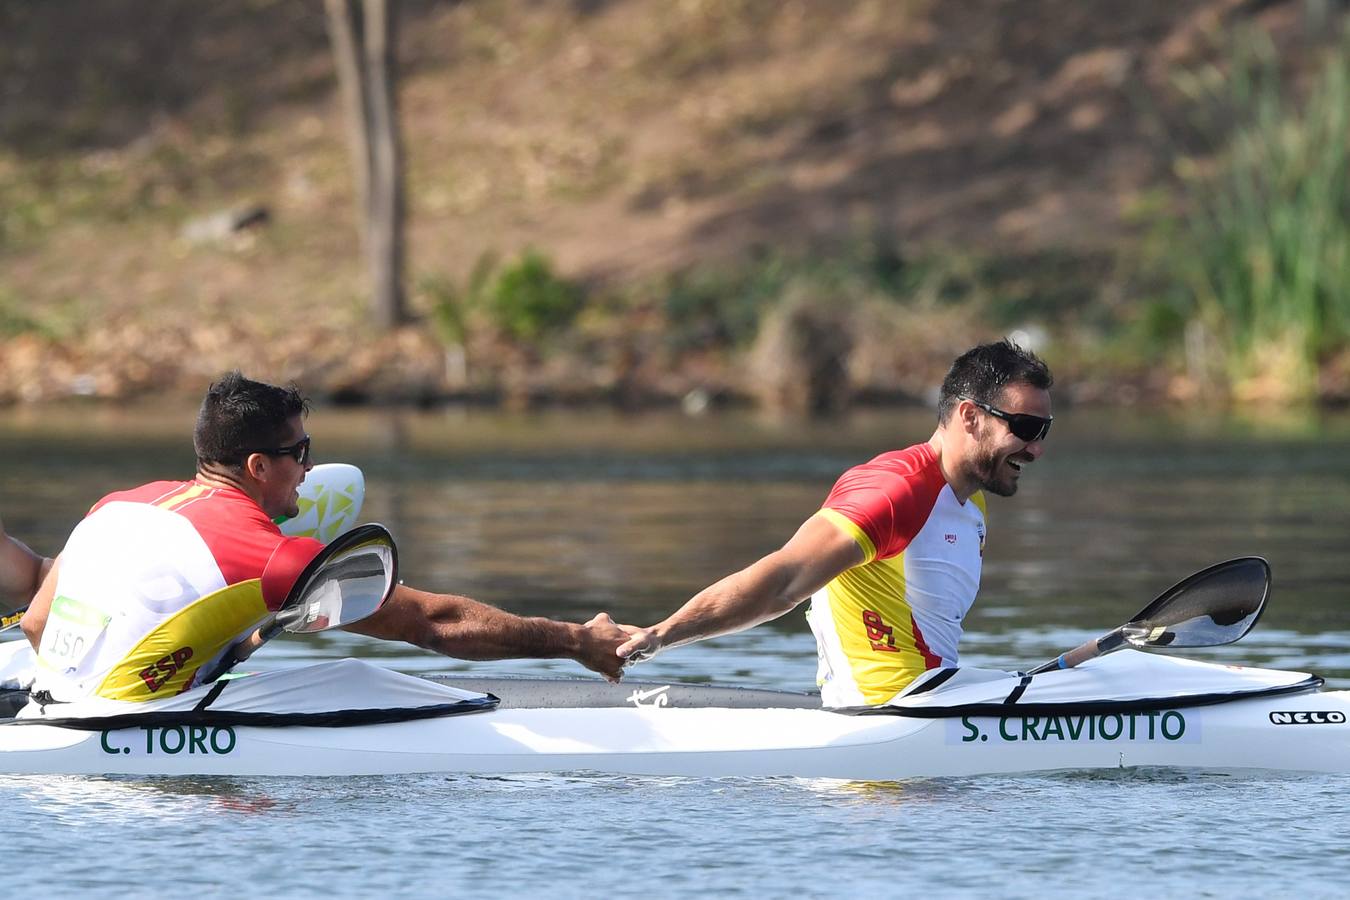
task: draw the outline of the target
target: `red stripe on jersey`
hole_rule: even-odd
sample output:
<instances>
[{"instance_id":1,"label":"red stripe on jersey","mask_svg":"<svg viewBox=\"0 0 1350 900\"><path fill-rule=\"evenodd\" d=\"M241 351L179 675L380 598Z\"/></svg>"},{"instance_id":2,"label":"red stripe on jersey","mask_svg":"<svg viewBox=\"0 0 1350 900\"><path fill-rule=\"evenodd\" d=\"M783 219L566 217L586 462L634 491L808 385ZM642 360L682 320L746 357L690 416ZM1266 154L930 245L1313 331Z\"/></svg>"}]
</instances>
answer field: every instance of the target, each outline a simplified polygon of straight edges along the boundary
<instances>
[{"instance_id":1,"label":"red stripe on jersey","mask_svg":"<svg viewBox=\"0 0 1350 900\"><path fill-rule=\"evenodd\" d=\"M926 670L940 667L942 663L941 657L933 654L925 639L917 622L911 613L911 626L916 648L923 658Z\"/></svg>"},{"instance_id":2,"label":"red stripe on jersey","mask_svg":"<svg viewBox=\"0 0 1350 900\"><path fill-rule=\"evenodd\" d=\"M876 559L887 559L902 553L927 520L945 483L936 451L926 442L902 450L885 453L864 464L851 468L840 477L822 507L839 512L863 530L876 548Z\"/></svg>"}]
</instances>

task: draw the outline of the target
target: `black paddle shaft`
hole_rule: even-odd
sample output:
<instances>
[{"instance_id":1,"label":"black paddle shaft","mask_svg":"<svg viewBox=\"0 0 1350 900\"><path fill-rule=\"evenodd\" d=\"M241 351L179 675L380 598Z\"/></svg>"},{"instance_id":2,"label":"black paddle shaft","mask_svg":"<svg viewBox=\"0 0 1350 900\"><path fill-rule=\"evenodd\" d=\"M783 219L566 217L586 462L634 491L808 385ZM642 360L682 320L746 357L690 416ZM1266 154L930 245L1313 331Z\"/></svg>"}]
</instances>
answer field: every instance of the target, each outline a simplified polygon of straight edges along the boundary
<instances>
[{"instance_id":1,"label":"black paddle shaft","mask_svg":"<svg viewBox=\"0 0 1350 900\"><path fill-rule=\"evenodd\" d=\"M1189 647L1216 646L1235 642L1247 634L1260 618L1270 594L1271 574L1268 562L1261 557L1241 557L1213 565L1192 575L1165 591L1128 623L1099 638L1088 642L1030 671L1033 675L1060 668L1071 668L1097 656L1114 651L1128 644L1137 647Z\"/></svg>"}]
</instances>

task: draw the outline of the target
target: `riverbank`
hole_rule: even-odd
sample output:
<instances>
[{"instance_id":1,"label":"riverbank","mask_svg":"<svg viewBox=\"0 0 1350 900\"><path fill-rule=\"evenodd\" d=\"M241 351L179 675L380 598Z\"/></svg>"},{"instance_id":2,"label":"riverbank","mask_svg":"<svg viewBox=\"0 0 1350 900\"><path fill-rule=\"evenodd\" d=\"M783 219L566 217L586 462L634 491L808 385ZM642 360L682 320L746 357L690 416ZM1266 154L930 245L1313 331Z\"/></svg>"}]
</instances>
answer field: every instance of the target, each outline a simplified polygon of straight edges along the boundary
<instances>
[{"instance_id":1,"label":"riverbank","mask_svg":"<svg viewBox=\"0 0 1350 900\"><path fill-rule=\"evenodd\" d=\"M1234 372L1214 334L1192 324L1181 329L1182 340L1158 350L1131 303L1105 307L1093 302L1092 275L1103 267L1100 259L1053 261L996 282L969 269L903 266L896 274L880 271L877 263L777 263L734 275L701 272L620 290L566 281L546 268L542 286L523 290L520 302L493 299L491 290L457 291L435 284L416 293L417 319L383 334L365 324L365 310L257 297L254 304L147 304L114 311L115 324L96 311L62 331L36 325L0 339L0 405L48 404L73 399L118 403L158 398L195 400L212 380L232 368L275 382L295 381L319 401L345 405L471 405L515 409L560 405L607 406L628 410L679 406L694 414L715 406L750 406L794 414L834 414L856 405L929 405L951 360L974 343L1007 335L1045 356L1057 375L1057 393L1070 403L1124 406L1279 404L1342 406L1350 400L1350 349L1325 356L1312 395L1299 394L1286 374L1298 364L1297 352L1269 353L1251 370ZM532 309L530 297L562 287L578 298L560 321L508 326L501 309Z\"/></svg>"},{"instance_id":2,"label":"riverbank","mask_svg":"<svg viewBox=\"0 0 1350 900\"><path fill-rule=\"evenodd\" d=\"M623 408L740 403L804 413L836 411L853 403L922 403L953 356L973 343L1015 332L1043 352L1076 400L1106 403L1343 403L1350 399L1350 365L1345 144L1328 139L1346 102L1334 90L1349 45L1335 43L1341 18L1294 3L1259 6L1204 0L1120 10L1116 4L904 4L862 0L804 3L405 4L400 87L409 190L409 324L385 335L371 330L343 131L321 12L282 4L168 2L174 13L146 27L97 2L15 7L2 15L26 54L0 56L0 330L0 404L193 396L227 368L300 383L321 398L353 403L610 404ZM1286 103L1247 104L1260 115L1233 116L1239 81ZM1268 172L1256 194L1273 205L1230 210L1235 190ZM150 86L142 62L163 58ZM84 74L70 90L72 59Z\"/></svg>"}]
</instances>

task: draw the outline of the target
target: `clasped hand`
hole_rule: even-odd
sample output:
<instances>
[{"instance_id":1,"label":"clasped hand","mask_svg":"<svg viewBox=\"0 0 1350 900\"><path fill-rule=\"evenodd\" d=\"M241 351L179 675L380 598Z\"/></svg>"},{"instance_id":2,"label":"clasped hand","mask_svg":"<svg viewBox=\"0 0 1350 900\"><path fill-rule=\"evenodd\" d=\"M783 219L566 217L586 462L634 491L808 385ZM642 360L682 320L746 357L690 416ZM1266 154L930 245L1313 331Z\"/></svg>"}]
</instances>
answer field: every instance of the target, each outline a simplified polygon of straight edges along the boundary
<instances>
[{"instance_id":1,"label":"clasped hand","mask_svg":"<svg viewBox=\"0 0 1350 900\"><path fill-rule=\"evenodd\" d=\"M622 676L625 665L633 661L620 651L631 642L634 635L642 634L644 630L636 627L617 623L607 613L601 612L588 621L583 626L587 633L587 639L577 655L577 662L602 675L610 682L617 683Z\"/></svg>"}]
</instances>

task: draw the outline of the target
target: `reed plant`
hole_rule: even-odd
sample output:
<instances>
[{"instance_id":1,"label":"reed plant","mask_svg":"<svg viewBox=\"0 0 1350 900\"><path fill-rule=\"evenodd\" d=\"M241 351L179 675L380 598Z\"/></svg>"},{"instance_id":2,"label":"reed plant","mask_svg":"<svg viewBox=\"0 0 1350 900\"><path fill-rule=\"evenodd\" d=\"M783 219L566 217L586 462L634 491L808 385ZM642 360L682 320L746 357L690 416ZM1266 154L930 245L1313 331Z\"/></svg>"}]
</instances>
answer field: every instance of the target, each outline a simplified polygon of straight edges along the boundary
<instances>
[{"instance_id":1,"label":"reed plant","mask_svg":"<svg viewBox=\"0 0 1350 900\"><path fill-rule=\"evenodd\" d=\"M1310 397L1315 393L1318 362L1343 348L1350 331L1350 40L1349 30L1324 48L1316 67L1303 67L1305 84L1285 84L1279 56L1265 35L1250 35L1239 42L1228 63L1186 73L1175 82L1192 103L1194 132L1214 139L1204 153L1179 156L1176 168L1183 190L1184 211L1169 229L1168 266L1191 314L1191 338L1198 329L1207 333L1207 344L1221 347L1222 365L1235 391L1275 397Z\"/></svg>"}]
</instances>

